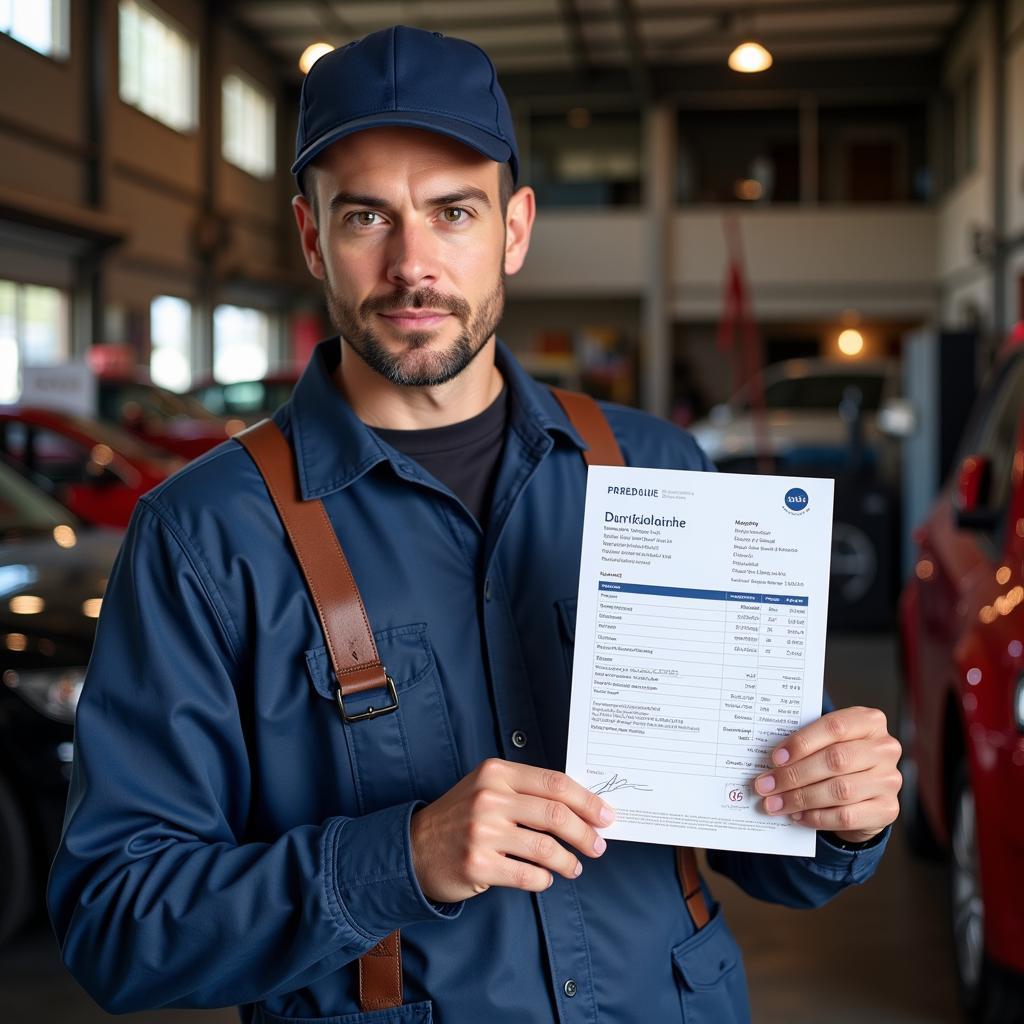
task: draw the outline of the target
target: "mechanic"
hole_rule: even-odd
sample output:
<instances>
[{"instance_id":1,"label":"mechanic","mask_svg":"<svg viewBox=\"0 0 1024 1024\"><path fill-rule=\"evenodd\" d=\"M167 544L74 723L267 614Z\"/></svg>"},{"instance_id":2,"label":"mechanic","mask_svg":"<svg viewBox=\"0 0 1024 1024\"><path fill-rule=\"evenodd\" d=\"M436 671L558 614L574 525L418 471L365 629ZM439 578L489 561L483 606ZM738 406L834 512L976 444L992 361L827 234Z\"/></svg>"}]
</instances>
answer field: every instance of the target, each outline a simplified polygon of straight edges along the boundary
<instances>
[{"instance_id":1,"label":"mechanic","mask_svg":"<svg viewBox=\"0 0 1024 1024\"><path fill-rule=\"evenodd\" d=\"M318 610L255 457L234 439L193 462L140 500L110 581L77 717L74 769L63 838L51 874L47 902L66 965L97 1002L110 1011L237 1005L246 1022L586 1022L747 1021L750 1013L740 951L704 881L685 899L671 847L602 839L614 812L601 799L563 774L588 442L551 391L531 379L494 335L504 307L504 282L526 258L535 211L533 191L521 186L511 115L488 56L469 42L395 26L320 58L304 81L294 167L302 193L292 201L304 257L323 289L337 335L319 344L292 397L273 417L294 456L301 507L319 507L347 557L391 691L342 696ZM708 851L708 864L758 899L813 908L875 871L897 812L899 746L877 709L830 710L780 744L756 785L766 811L819 830L814 858ZM643 412L603 403L600 407L629 465L695 470L713 468L686 432Z\"/></svg>"}]
</instances>

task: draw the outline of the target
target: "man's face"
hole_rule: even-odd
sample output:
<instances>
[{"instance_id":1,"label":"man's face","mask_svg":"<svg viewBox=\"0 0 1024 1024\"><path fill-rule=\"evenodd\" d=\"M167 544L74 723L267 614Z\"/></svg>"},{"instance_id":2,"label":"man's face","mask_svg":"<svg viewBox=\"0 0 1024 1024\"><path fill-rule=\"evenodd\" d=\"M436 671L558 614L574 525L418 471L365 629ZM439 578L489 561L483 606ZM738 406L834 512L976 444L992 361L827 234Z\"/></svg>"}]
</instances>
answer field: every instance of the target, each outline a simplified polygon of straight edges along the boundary
<instances>
[{"instance_id":1,"label":"man's face","mask_svg":"<svg viewBox=\"0 0 1024 1024\"><path fill-rule=\"evenodd\" d=\"M491 339L503 313L506 260L506 225L499 198L499 165L457 142L424 130L380 128L362 131L339 141L319 158L311 180L315 193L318 260L306 247L310 269L324 280L325 296L334 327L368 365L396 385L435 386L455 378Z\"/></svg>"}]
</instances>

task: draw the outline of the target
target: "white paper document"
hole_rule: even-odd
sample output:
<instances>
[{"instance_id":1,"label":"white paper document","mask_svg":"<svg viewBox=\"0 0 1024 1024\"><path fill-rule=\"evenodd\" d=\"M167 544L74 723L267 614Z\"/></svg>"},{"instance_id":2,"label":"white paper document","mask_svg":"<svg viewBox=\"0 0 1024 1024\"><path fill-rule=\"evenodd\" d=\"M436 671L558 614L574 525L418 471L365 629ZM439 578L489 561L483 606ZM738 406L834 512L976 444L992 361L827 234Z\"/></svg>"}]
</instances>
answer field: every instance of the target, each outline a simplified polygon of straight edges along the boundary
<instances>
[{"instance_id":1,"label":"white paper document","mask_svg":"<svg viewBox=\"0 0 1024 1024\"><path fill-rule=\"evenodd\" d=\"M718 849L814 856L815 830L763 811L763 798L752 790L753 779L770 766L769 753L783 739L821 715L833 500L832 480L595 466L589 469L579 588L566 773L616 807L617 821L603 833L609 838Z\"/></svg>"}]
</instances>

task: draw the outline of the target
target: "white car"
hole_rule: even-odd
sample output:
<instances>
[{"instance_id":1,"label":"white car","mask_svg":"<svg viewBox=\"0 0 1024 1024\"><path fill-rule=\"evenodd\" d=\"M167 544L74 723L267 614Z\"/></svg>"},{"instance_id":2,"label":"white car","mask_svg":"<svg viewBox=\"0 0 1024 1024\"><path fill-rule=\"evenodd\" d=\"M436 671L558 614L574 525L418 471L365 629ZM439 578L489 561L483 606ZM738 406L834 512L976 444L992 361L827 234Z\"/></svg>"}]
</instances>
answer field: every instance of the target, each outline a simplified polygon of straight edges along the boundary
<instances>
[{"instance_id":1,"label":"white car","mask_svg":"<svg viewBox=\"0 0 1024 1024\"><path fill-rule=\"evenodd\" d=\"M861 412L862 457L870 465L876 465L883 479L893 480L897 451L885 439L904 436L912 429L913 419L908 403L899 398L899 374L895 362L840 363L822 359L796 359L770 365L762 373L764 412L760 425L751 405L756 382L750 382L727 403L714 407L707 418L689 428L699 444L720 469L751 472L758 469L758 456L766 456L768 469L775 472L806 471L812 466L830 476L851 467L851 422L857 404Z\"/></svg>"}]
</instances>

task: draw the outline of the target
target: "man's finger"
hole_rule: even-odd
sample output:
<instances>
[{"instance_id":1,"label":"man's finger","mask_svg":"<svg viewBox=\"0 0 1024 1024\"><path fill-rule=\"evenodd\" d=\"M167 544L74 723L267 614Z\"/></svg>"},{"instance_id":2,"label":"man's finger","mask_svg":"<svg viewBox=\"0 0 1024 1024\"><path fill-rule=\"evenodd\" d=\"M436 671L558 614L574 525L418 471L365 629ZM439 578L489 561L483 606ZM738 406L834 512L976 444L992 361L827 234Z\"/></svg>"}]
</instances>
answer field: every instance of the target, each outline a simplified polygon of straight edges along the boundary
<instances>
[{"instance_id":1,"label":"man's finger","mask_svg":"<svg viewBox=\"0 0 1024 1024\"><path fill-rule=\"evenodd\" d=\"M579 784L562 772L522 765L513 765L507 782L516 792L559 802L596 827L605 827L614 821L615 811L599 797Z\"/></svg>"},{"instance_id":2,"label":"man's finger","mask_svg":"<svg viewBox=\"0 0 1024 1024\"><path fill-rule=\"evenodd\" d=\"M525 828L512 829L507 840L500 845L498 852L523 860L569 879L577 877L582 871L582 866L578 858L550 835Z\"/></svg>"},{"instance_id":3,"label":"man's finger","mask_svg":"<svg viewBox=\"0 0 1024 1024\"><path fill-rule=\"evenodd\" d=\"M777 766L795 763L835 743L887 734L887 723L884 713L877 709L861 707L850 707L831 712L794 733L771 753L772 763Z\"/></svg>"},{"instance_id":4,"label":"man's finger","mask_svg":"<svg viewBox=\"0 0 1024 1024\"><path fill-rule=\"evenodd\" d=\"M590 858L600 856L606 847L606 842L587 822L561 802L530 796L518 795L518 803L513 813L517 822L530 829L550 833Z\"/></svg>"},{"instance_id":5,"label":"man's finger","mask_svg":"<svg viewBox=\"0 0 1024 1024\"><path fill-rule=\"evenodd\" d=\"M880 753L877 739L835 743L806 757L758 776L753 786L759 795L780 794L842 775L851 774L869 769L879 763ZM892 763L896 763L898 753Z\"/></svg>"},{"instance_id":6,"label":"man's finger","mask_svg":"<svg viewBox=\"0 0 1024 1024\"><path fill-rule=\"evenodd\" d=\"M888 774L869 770L854 774L837 776L833 778L784 793L766 797L763 805L766 812L774 816L862 803L886 795L899 788Z\"/></svg>"},{"instance_id":7,"label":"man's finger","mask_svg":"<svg viewBox=\"0 0 1024 1024\"><path fill-rule=\"evenodd\" d=\"M877 832L892 822L898 814L898 805L894 796L886 796L859 803L838 807L812 809L799 813L798 823L813 828L836 832Z\"/></svg>"}]
</instances>

